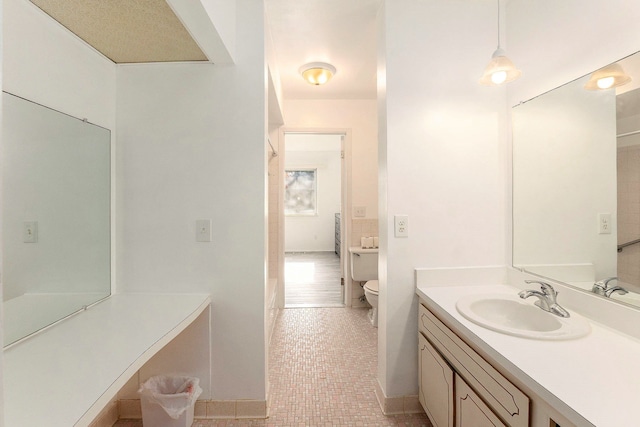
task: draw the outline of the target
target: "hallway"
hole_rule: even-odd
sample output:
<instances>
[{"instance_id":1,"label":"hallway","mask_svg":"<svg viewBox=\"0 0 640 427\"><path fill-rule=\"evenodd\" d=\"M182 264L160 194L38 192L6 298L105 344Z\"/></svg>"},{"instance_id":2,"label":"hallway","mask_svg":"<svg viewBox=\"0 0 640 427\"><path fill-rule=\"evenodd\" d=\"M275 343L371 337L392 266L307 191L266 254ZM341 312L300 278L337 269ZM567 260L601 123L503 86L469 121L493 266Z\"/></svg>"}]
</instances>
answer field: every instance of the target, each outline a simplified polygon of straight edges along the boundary
<instances>
[{"instance_id":1,"label":"hallway","mask_svg":"<svg viewBox=\"0 0 640 427\"><path fill-rule=\"evenodd\" d=\"M270 351L269 372L271 396L269 419L263 420L195 420L193 427L292 427L313 426L378 427L387 426L432 427L424 413L408 415L386 416L382 414L374 392L377 364L377 329L372 328L366 316L367 309L327 308L284 309L277 320ZM141 421L120 421L116 427L142 427Z\"/></svg>"}]
</instances>

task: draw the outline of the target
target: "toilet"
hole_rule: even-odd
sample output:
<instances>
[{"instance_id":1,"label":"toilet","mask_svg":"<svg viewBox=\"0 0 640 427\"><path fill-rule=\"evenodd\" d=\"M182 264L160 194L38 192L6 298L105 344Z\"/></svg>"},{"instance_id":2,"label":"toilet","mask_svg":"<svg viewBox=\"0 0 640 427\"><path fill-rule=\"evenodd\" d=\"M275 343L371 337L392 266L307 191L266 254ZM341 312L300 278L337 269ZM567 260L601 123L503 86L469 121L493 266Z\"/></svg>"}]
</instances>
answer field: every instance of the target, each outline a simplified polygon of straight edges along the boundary
<instances>
[{"instance_id":1,"label":"toilet","mask_svg":"<svg viewBox=\"0 0 640 427\"><path fill-rule=\"evenodd\" d=\"M359 247L352 247L349 249L351 264L351 276L354 281L365 282L364 287L364 291L367 302L371 305L368 315L369 319L374 327L377 327L378 291L378 249L366 249Z\"/></svg>"},{"instance_id":2,"label":"toilet","mask_svg":"<svg viewBox=\"0 0 640 427\"><path fill-rule=\"evenodd\" d=\"M369 311L368 316L373 326L377 328L377 324L378 294L378 280L370 280L365 283L364 288L365 296L367 300L372 307Z\"/></svg>"}]
</instances>

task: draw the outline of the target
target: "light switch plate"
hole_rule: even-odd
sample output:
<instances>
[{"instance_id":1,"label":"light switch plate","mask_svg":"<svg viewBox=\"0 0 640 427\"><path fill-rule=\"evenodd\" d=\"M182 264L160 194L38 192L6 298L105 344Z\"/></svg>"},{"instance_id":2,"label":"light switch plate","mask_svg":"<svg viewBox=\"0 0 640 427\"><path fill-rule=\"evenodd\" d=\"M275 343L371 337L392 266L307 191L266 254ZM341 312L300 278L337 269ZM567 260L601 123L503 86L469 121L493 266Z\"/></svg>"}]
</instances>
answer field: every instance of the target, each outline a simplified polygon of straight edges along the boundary
<instances>
[{"instance_id":1,"label":"light switch plate","mask_svg":"<svg viewBox=\"0 0 640 427\"><path fill-rule=\"evenodd\" d=\"M353 216L356 217L365 217L366 215L366 207L362 206L357 206L353 208Z\"/></svg>"},{"instance_id":2,"label":"light switch plate","mask_svg":"<svg viewBox=\"0 0 640 427\"><path fill-rule=\"evenodd\" d=\"M37 221L25 221L23 224L23 243L38 243L38 225Z\"/></svg>"},{"instance_id":3,"label":"light switch plate","mask_svg":"<svg viewBox=\"0 0 640 427\"><path fill-rule=\"evenodd\" d=\"M212 238L211 237L211 219L203 219L199 220L196 220L196 242L211 242Z\"/></svg>"}]
</instances>

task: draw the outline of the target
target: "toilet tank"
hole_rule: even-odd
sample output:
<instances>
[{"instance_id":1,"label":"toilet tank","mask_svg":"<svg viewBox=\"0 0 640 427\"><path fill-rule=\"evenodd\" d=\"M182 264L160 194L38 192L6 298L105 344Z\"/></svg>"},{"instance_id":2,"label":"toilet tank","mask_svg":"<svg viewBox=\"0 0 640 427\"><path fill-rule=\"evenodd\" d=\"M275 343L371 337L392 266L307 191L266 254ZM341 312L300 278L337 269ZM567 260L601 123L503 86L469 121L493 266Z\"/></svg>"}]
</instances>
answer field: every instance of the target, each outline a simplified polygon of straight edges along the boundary
<instances>
[{"instance_id":1,"label":"toilet tank","mask_svg":"<svg viewBox=\"0 0 640 427\"><path fill-rule=\"evenodd\" d=\"M364 249L360 247L349 247L351 266L351 276L354 281L365 281L378 279L378 249Z\"/></svg>"}]
</instances>

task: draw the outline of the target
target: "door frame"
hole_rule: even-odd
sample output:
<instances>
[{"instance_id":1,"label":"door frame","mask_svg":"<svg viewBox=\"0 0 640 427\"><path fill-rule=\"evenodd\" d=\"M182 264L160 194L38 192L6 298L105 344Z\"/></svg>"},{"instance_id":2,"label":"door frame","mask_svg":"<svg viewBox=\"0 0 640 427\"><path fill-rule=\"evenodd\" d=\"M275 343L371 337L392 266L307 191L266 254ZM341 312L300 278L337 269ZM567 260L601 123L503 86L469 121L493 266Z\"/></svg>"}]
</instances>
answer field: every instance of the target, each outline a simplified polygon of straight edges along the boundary
<instances>
[{"instance_id":1,"label":"door frame","mask_svg":"<svg viewBox=\"0 0 640 427\"><path fill-rule=\"evenodd\" d=\"M343 301L346 307L351 307L352 293L352 287L350 271L350 259L348 250L351 239L351 184L352 180L351 171L352 141L350 128L303 128L281 127L279 131L279 146L282 159L279 165L280 180L278 194L279 203L278 210L278 230L279 234L278 263L278 273L276 305L280 309L285 308L285 227L284 204L284 180L286 147L285 134L290 133L304 134L337 135L342 135L341 148L341 211L340 220L341 272L344 282Z\"/></svg>"}]
</instances>

